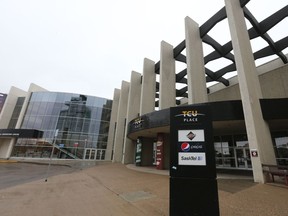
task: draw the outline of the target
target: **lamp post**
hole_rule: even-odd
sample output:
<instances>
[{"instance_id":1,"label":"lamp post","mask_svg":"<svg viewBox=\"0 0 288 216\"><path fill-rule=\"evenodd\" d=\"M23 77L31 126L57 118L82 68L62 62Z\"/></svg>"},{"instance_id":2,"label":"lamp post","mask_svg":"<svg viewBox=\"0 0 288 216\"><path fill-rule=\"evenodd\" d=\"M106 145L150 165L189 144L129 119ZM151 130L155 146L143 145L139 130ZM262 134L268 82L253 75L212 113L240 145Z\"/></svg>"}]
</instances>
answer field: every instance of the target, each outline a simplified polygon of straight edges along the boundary
<instances>
[{"instance_id":1,"label":"lamp post","mask_svg":"<svg viewBox=\"0 0 288 216\"><path fill-rule=\"evenodd\" d=\"M52 151L51 151L49 163L46 174L45 182L47 182L48 174L50 170L51 162L54 152L56 140L57 135L58 137L58 131L60 130L56 129L55 131L54 138L52 144Z\"/></svg>"}]
</instances>

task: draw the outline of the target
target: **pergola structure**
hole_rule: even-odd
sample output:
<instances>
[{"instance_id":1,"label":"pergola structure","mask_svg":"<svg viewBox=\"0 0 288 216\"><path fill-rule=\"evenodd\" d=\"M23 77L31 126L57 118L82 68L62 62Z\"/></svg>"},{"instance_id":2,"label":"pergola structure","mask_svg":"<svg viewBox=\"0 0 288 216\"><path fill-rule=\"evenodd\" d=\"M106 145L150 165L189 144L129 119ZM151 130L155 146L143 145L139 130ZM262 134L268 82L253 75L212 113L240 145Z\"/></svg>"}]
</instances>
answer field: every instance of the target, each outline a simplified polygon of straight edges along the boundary
<instances>
[{"instance_id":1,"label":"pergola structure","mask_svg":"<svg viewBox=\"0 0 288 216\"><path fill-rule=\"evenodd\" d=\"M246 6L251 0L239 0L244 12L245 18L251 23L252 27L248 31L250 41L256 38L260 37L267 42L267 46L253 53L255 60L273 55L277 55L282 60L284 64L288 63L287 57L285 55L282 51L288 47L288 35L279 40L274 42L267 32L274 27L288 16L288 5L279 10L262 21L258 22L254 15L250 12ZM223 76L229 73L236 71L235 61L233 51L232 41L227 42L226 44L222 45L214 39L208 34L216 25L225 19L227 19L226 9L223 7L200 27L200 36L203 42L204 43L211 46L214 50L203 58L205 65L212 61L224 58L232 62L231 64L216 71L213 71L205 67L206 79L206 83L213 82L219 82L226 86L230 85L229 81ZM176 89L176 97L187 98L188 96L187 77L186 79L187 71L187 67L183 70L176 73L176 82L185 86L179 89ZM186 63L186 57L183 53L186 47L185 39L173 49L174 55L174 59L179 62ZM155 73L160 74L160 60L155 65ZM159 98L159 81L156 84L156 98ZM159 107L159 100L156 100L155 106ZM180 100L176 100L176 104L180 105ZM209 87L206 88L209 94Z\"/></svg>"}]
</instances>

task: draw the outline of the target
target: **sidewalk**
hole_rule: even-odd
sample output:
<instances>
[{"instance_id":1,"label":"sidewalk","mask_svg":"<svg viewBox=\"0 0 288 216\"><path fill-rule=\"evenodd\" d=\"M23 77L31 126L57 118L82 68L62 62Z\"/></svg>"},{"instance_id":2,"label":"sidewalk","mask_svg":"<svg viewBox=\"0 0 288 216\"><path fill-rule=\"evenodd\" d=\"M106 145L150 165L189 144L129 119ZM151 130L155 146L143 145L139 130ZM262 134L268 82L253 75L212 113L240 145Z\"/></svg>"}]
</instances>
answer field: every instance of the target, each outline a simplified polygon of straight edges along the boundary
<instances>
[{"instance_id":1,"label":"sidewalk","mask_svg":"<svg viewBox=\"0 0 288 216\"><path fill-rule=\"evenodd\" d=\"M71 173L58 175L48 178L48 181L40 180L5 189L0 190L0 202L1 216L73 216L161 216L169 216L169 176L143 172L131 169L121 164L104 164ZM252 180L246 179L218 179L219 197L221 216L282 216L287 215L288 209L288 192L287 188L263 184L255 184Z\"/></svg>"}]
</instances>

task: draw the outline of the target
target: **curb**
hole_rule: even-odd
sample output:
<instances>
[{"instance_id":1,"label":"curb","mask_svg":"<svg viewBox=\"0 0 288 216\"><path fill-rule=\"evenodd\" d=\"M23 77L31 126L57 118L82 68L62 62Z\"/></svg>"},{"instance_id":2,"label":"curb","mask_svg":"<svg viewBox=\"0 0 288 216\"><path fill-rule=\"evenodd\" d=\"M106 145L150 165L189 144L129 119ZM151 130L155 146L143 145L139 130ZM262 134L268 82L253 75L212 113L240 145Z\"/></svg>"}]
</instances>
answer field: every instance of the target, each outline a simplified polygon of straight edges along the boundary
<instances>
[{"instance_id":1,"label":"curb","mask_svg":"<svg viewBox=\"0 0 288 216\"><path fill-rule=\"evenodd\" d=\"M19 161L13 160L5 159L7 160L3 159L0 159L0 163L16 163Z\"/></svg>"}]
</instances>

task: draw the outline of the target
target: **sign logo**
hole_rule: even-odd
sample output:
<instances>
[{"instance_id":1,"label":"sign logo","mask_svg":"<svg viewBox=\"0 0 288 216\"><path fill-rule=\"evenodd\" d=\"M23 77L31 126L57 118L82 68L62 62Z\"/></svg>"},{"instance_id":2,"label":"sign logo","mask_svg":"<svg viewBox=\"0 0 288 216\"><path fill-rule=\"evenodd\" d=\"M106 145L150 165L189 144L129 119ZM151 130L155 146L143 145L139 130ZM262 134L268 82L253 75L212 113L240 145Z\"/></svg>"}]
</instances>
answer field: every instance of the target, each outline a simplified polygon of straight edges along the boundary
<instances>
[{"instance_id":1,"label":"sign logo","mask_svg":"<svg viewBox=\"0 0 288 216\"><path fill-rule=\"evenodd\" d=\"M204 130L202 129L198 129L194 130L178 130L178 142L203 142L205 141L205 137Z\"/></svg>"},{"instance_id":2,"label":"sign logo","mask_svg":"<svg viewBox=\"0 0 288 216\"><path fill-rule=\"evenodd\" d=\"M250 152L251 152L251 156L254 157L258 157L258 153L257 149L251 149Z\"/></svg>"},{"instance_id":3,"label":"sign logo","mask_svg":"<svg viewBox=\"0 0 288 216\"><path fill-rule=\"evenodd\" d=\"M193 140L195 138L196 134L195 134L191 131L187 134L187 138L191 140Z\"/></svg>"},{"instance_id":4,"label":"sign logo","mask_svg":"<svg viewBox=\"0 0 288 216\"><path fill-rule=\"evenodd\" d=\"M181 114L174 115L176 116L174 117L181 117L183 118L183 122L198 122L198 116L205 116L205 114L197 112L199 111L197 110L185 110L181 111Z\"/></svg>"},{"instance_id":5,"label":"sign logo","mask_svg":"<svg viewBox=\"0 0 288 216\"><path fill-rule=\"evenodd\" d=\"M179 152L178 155L178 164L181 165L198 166L206 166L206 153L204 152L193 152L189 153L185 152Z\"/></svg>"},{"instance_id":6,"label":"sign logo","mask_svg":"<svg viewBox=\"0 0 288 216\"><path fill-rule=\"evenodd\" d=\"M181 150L184 152L189 152L190 151L190 147L189 143L185 143L187 142L181 144Z\"/></svg>"},{"instance_id":7,"label":"sign logo","mask_svg":"<svg viewBox=\"0 0 288 216\"><path fill-rule=\"evenodd\" d=\"M143 119L139 117L140 118L137 118L133 120L133 124L135 129L140 128L142 127L142 123L144 120Z\"/></svg>"}]
</instances>

